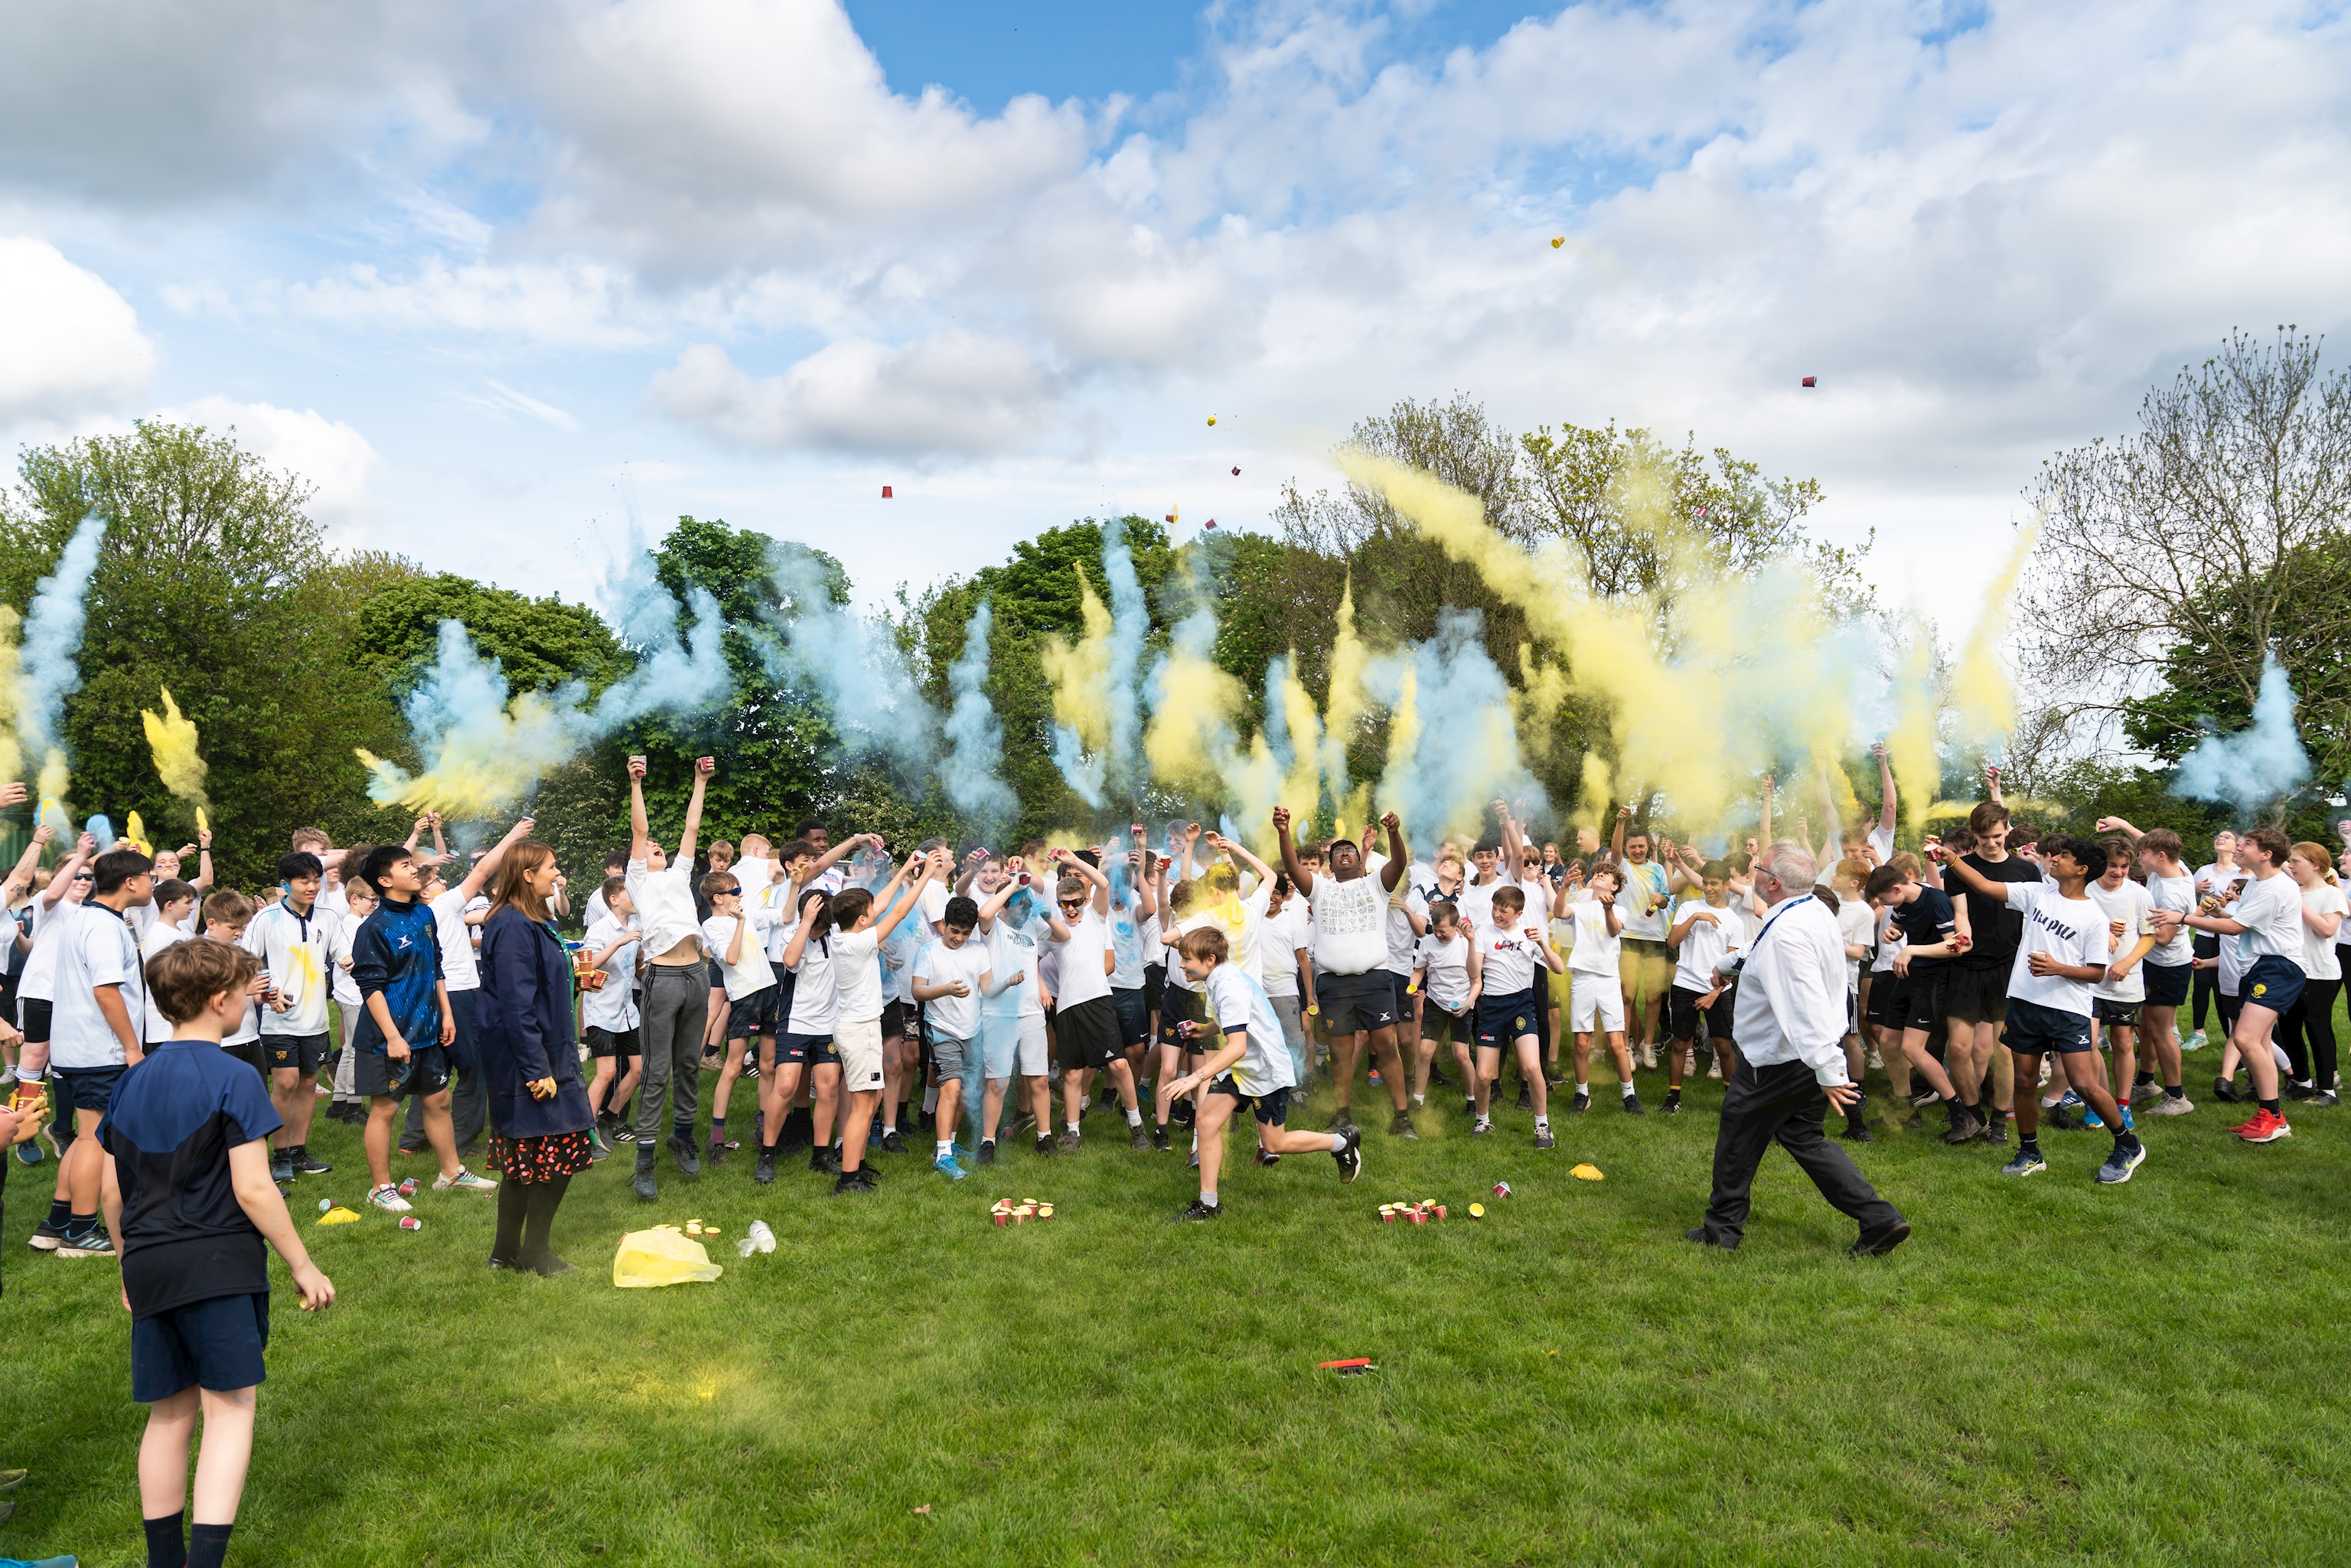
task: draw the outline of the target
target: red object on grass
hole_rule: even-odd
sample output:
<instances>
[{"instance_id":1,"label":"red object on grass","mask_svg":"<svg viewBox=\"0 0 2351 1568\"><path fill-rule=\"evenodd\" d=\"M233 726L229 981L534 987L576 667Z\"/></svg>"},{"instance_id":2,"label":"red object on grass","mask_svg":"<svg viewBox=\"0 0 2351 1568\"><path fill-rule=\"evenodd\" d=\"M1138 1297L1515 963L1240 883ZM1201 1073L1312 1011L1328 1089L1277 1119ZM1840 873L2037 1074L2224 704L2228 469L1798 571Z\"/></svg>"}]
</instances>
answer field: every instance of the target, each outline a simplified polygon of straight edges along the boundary
<instances>
[{"instance_id":1,"label":"red object on grass","mask_svg":"<svg viewBox=\"0 0 2351 1568\"><path fill-rule=\"evenodd\" d=\"M1807 389L1813 389L1816 387L1817 377L1809 375L1802 378L1802 386Z\"/></svg>"},{"instance_id":2,"label":"red object on grass","mask_svg":"<svg viewBox=\"0 0 2351 1568\"><path fill-rule=\"evenodd\" d=\"M1318 1369L1333 1370L1341 1370L1366 1366L1370 1364L1369 1357L1329 1361L1318 1364Z\"/></svg>"},{"instance_id":3,"label":"red object on grass","mask_svg":"<svg viewBox=\"0 0 2351 1568\"><path fill-rule=\"evenodd\" d=\"M882 488L882 498L893 498L893 486L885 484Z\"/></svg>"}]
</instances>

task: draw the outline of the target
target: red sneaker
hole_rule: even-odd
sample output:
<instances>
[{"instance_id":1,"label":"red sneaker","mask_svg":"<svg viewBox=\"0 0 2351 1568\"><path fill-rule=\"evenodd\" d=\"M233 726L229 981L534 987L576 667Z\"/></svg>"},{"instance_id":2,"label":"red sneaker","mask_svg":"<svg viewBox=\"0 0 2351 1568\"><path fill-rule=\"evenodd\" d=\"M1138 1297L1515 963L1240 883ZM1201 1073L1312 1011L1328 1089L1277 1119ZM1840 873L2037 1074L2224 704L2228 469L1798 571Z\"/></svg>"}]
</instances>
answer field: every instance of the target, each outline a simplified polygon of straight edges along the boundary
<instances>
[{"instance_id":1,"label":"red sneaker","mask_svg":"<svg viewBox=\"0 0 2351 1568\"><path fill-rule=\"evenodd\" d=\"M2232 1134L2241 1135L2259 1122L2262 1113L2258 1108L2251 1120L2229 1127L2224 1130Z\"/></svg>"},{"instance_id":2,"label":"red sneaker","mask_svg":"<svg viewBox=\"0 0 2351 1568\"><path fill-rule=\"evenodd\" d=\"M2292 1128L2285 1119L2278 1113L2263 1110L2238 1134L2247 1143L2261 1144L2274 1142L2291 1135Z\"/></svg>"}]
</instances>

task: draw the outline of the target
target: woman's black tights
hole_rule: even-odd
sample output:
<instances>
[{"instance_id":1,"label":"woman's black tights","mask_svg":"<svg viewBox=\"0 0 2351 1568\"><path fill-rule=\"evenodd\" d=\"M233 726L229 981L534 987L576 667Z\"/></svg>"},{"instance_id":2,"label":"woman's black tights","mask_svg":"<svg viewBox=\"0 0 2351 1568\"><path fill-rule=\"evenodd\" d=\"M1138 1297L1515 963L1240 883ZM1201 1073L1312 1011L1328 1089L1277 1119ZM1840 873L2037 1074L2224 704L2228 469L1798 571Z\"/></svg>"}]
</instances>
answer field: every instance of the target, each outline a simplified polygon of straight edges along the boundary
<instances>
[{"instance_id":1,"label":"woman's black tights","mask_svg":"<svg viewBox=\"0 0 2351 1568\"><path fill-rule=\"evenodd\" d=\"M551 1251L550 1234L554 1218L571 1178L566 1175L528 1184L509 1177L501 1183L497 1203L497 1226L492 1261L546 1273L568 1271L568 1266Z\"/></svg>"}]
</instances>

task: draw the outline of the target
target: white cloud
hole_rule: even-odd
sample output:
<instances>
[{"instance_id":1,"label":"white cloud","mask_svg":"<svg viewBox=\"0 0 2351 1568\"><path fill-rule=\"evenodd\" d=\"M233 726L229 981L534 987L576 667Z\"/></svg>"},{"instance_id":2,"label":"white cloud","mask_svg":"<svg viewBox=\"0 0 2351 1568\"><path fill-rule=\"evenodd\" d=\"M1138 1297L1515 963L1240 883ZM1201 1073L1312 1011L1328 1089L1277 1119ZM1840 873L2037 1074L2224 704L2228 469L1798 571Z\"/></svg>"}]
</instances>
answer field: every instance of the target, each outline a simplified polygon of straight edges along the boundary
<instances>
[{"instance_id":1,"label":"white cloud","mask_svg":"<svg viewBox=\"0 0 2351 1568\"><path fill-rule=\"evenodd\" d=\"M339 544L353 543L378 510L368 486L381 459L370 442L348 423L330 420L312 408L298 411L265 403L242 402L219 395L208 395L177 407L158 411L156 417L180 423L200 425L218 434L234 429L238 444L271 467L294 472L317 488L308 509Z\"/></svg>"},{"instance_id":2,"label":"white cloud","mask_svg":"<svg viewBox=\"0 0 2351 1568\"><path fill-rule=\"evenodd\" d=\"M134 308L99 277L70 262L54 246L37 238L0 236L0 428L54 429L114 408L142 391L153 375L156 356L153 346L140 329Z\"/></svg>"},{"instance_id":3,"label":"white cloud","mask_svg":"<svg viewBox=\"0 0 2351 1568\"><path fill-rule=\"evenodd\" d=\"M521 413L567 432L577 433L580 427L578 418L567 411L523 393L495 379L486 379L484 384L488 390L486 394L472 393L455 393L461 401L500 411Z\"/></svg>"},{"instance_id":4,"label":"white cloud","mask_svg":"<svg viewBox=\"0 0 2351 1568\"><path fill-rule=\"evenodd\" d=\"M716 346L689 347L671 369L655 373L646 390L648 402L669 415L745 448L915 455L942 451L976 456L1008 447L1033 445L1053 431L1054 378L1024 344L1008 339L947 331L896 347L859 339L839 340L799 361L782 376L753 380Z\"/></svg>"}]
</instances>

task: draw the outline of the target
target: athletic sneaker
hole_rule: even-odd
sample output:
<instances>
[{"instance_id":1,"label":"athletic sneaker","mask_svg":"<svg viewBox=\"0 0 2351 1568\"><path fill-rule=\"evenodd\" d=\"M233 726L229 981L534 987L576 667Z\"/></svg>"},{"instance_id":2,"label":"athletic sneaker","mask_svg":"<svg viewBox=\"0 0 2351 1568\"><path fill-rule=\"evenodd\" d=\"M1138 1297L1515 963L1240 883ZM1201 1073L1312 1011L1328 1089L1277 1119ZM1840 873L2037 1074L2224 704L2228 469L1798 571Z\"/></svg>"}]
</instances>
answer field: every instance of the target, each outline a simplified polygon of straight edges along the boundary
<instances>
[{"instance_id":1,"label":"athletic sneaker","mask_svg":"<svg viewBox=\"0 0 2351 1568\"><path fill-rule=\"evenodd\" d=\"M2183 1094L2179 1096L2160 1094L2158 1100L2148 1108L2151 1115L2175 1116L2188 1114L2195 1109L2193 1103Z\"/></svg>"},{"instance_id":2,"label":"athletic sneaker","mask_svg":"<svg viewBox=\"0 0 2351 1568\"><path fill-rule=\"evenodd\" d=\"M1149 1134L1142 1124L1136 1124L1130 1126L1130 1147L1139 1150L1148 1150L1153 1146Z\"/></svg>"},{"instance_id":3,"label":"athletic sneaker","mask_svg":"<svg viewBox=\"0 0 2351 1568\"><path fill-rule=\"evenodd\" d=\"M2291 1124L2281 1115L2264 1109L2239 1131L2238 1135L2248 1144L2263 1144L2274 1142L2291 1135Z\"/></svg>"},{"instance_id":4,"label":"athletic sneaker","mask_svg":"<svg viewBox=\"0 0 2351 1568\"><path fill-rule=\"evenodd\" d=\"M1344 1104L1335 1107L1332 1119L1324 1130L1332 1133L1343 1132L1351 1125L1350 1108ZM1184 1103L1179 1101L1179 1106Z\"/></svg>"},{"instance_id":5,"label":"athletic sneaker","mask_svg":"<svg viewBox=\"0 0 2351 1568\"><path fill-rule=\"evenodd\" d=\"M2162 1088L2155 1080L2150 1079L2134 1086L2129 1103L2134 1107L2150 1105L2162 1097Z\"/></svg>"},{"instance_id":6,"label":"athletic sneaker","mask_svg":"<svg viewBox=\"0 0 2351 1568\"><path fill-rule=\"evenodd\" d=\"M68 1234L66 1227L54 1224L45 1217L37 1226L28 1239L28 1245L37 1250L54 1251L62 1244Z\"/></svg>"},{"instance_id":7,"label":"athletic sneaker","mask_svg":"<svg viewBox=\"0 0 2351 1568\"><path fill-rule=\"evenodd\" d=\"M1681 1092L1677 1089L1669 1089L1661 1108L1664 1113L1670 1115L1678 1113L1681 1107Z\"/></svg>"},{"instance_id":8,"label":"athletic sneaker","mask_svg":"<svg viewBox=\"0 0 2351 1568\"><path fill-rule=\"evenodd\" d=\"M1343 1134L1345 1142L1342 1149L1333 1152L1332 1156L1337 1164L1343 1183L1352 1183L1357 1179L1362 1170L1361 1134L1359 1128L1348 1127Z\"/></svg>"},{"instance_id":9,"label":"athletic sneaker","mask_svg":"<svg viewBox=\"0 0 2351 1568\"><path fill-rule=\"evenodd\" d=\"M1399 1137L1410 1141L1417 1141L1417 1136L1409 1112L1399 1112L1394 1113L1389 1129L1389 1135Z\"/></svg>"},{"instance_id":10,"label":"athletic sneaker","mask_svg":"<svg viewBox=\"0 0 2351 1568\"><path fill-rule=\"evenodd\" d=\"M103 1225L97 1225L78 1236L68 1235L53 1254L59 1259L77 1259L93 1257L114 1257L115 1249L110 1234Z\"/></svg>"},{"instance_id":11,"label":"athletic sneaker","mask_svg":"<svg viewBox=\"0 0 2351 1568\"><path fill-rule=\"evenodd\" d=\"M666 1146L673 1155L681 1174L690 1177L697 1176L700 1173L700 1164L691 1137L674 1134L666 1140Z\"/></svg>"},{"instance_id":12,"label":"athletic sneaker","mask_svg":"<svg viewBox=\"0 0 2351 1568\"><path fill-rule=\"evenodd\" d=\"M1844 1141L1865 1144L1874 1143L1874 1138L1865 1123L1857 1115L1849 1116L1846 1127L1837 1135Z\"/></svg>"},{"instance_id":13,"label":"athletic sneaker","mask_svg":"<svg viewBox=\"0 0 2351 1568\"><path fill-rule=\"evenodd\" d=\"M400 1213L409 1212L413 1207L392 1186L387 1185L371 1189L365 1200L368 1204L388 1212Z\"/></svg>"},{"instance_id":14,"label":"athletic sneaker","mask_svg":"<svg viewBox=\"0 0 2351 1568\"><path fill-rule=\"evenodd\" d=\"M1654 1042L1644 1042L1641 1053L1640 1065L1643 1070L1655 1071L1658 1067L1657 1052Z\"/></svg>"},{"instance_id":15,"label":"athletic sneaker","mask_svg":"<svg viewBox=\"0 0 2351 1568\"><path fill-rule=\"evenodd\" d=\"M2242 1098L2235 1090L2232 1077L2215 1076L2214 1094L2217 1099L2231 1103L2240 1103Z\"/></svg>"},{"instance_id":16,"label":"athletic sneaker","mask_svg":"<svg viewBox=\"0 0 2351 1568\"><path fill-rule=\"evenodd\" d=\"M272 1149L270 1160L270 1173L272 1180L281 1186L290 1185L296 1179L290 1150L287 1148Z\"/></svg>"},{"instance_id":17,"label":"athletic sneaker","mask_svg":"<svg viewBox=\"0 0 2351 1568\"><path fill-rule=\"evenodd\" d=\"M1516 1109L1531 1111L1532 1107L1531 1086L1521 1081L1516 1105Z\"/></svg>"},{"instance_id":18,"label":"athletic sneaker","mask_svg":"<svg viewBox=\"0 0 2351 1568\"><path fill-rule=\"evenodd\" d=\"M2135 1142L2129 1149L2118 1144L2096 1172L2096 1180L2103 1185L2117 1185L2128 1181L2132 1174L2147 1158L2145 1145Z\"/></svg>"},{"instance_id":19,"label":"athletic sneaker","mask_svg":"<svg viewBox=\"0 0 2351 1568\"><path fill-rule=\"evenodd\" d=\"M881 1140L880 1146L883 1152L893 1154L903 1154L907 1152L906 1145L899 1132L893 1128L884 1133Z\"/></svg>"},{"instance_id":20,"label":"athletic sneaker","mask_svg":"<svg viewBox=\"0 0 2351 1568\"><path fill-rule=\"evenodd\" d=\"M1190 1151L1187 1161L1187 1168L1196 1170L1199 1166L1199 1158L1196 1142Z\"/></svg>"},{"instance_id":21,"label":"athletic sneaker","mask_svg":"<svg viewBox=\"0 0 2351 1568\"><path fill-rule=\"evenodd\" d=\"M763 1148L755 1164L753 1177L756 1184L766 1185L772 1184L775 1178L775 1155L772 1150Z\"/></svg>"},{"instance_id":22,"label":"athletic sneaker","mask_svg":"<svg viewBox=\"0 0 2351 1568\"><path fill-rule=\"evenodd\" d=\"M2180 1043L2180 1048L2183 1052L2200 1050L2209 1042L2205 1030L2199 1029Z\"/></svg>"},{"instance_id":23,"label":"athletic sneaker","mask_svg":"<svg viewBox=\"0 0 2351 1568\"><path fill-rule=\"evenodd\" d=\"M1724 1077L1720 1060L1719 1056L1710 1062L1707 1075L1709 1080L1719 1081Z\"/></svg>"},{"instance_id":24,"label":"athletic sneaker","mask_svg":"<svg viewBox=\"0 0 2351 1568\"><path fill-rule=\"evenodd\" d=\"M1490 1117L1477 1117L1470 1129L1470 1136L1483 1136L1491 1131Z\"/></svg>"},{"instance_id":25,"label":"athletic sneaker","mask_svg":"<svg viewBox=\"0 0 2351 1568\"><path fill-rule=\"evenodd\" d=\"M1534 1134L1534 1147L1539 1150L1547 1150L1555 1147L1555 1140L1552 1130L1548 1126L1538 1128Z\"/></svg>"},{"instance_id":26,"label":"athletic sneaker","mask_svg":"<svg viewBox=\"0 0 2351 1568\"><path fill-rule=\"evenodd\" d=\"M294 1152L293 1167L298 1176L318 1176L330 1173L333 1168L331 1164L319 1158L308 1150L307 1145L302 1145Z\"/></svg>"},{"instance_id":27,"label":"athletic sneaker","mask_svg":"<svg viewBox=\"0 0 2351 1568\"><path fill-rule=\"evenodd\" d=\"M462 1166L455 1176L436 1176L432 1185L434 1191L494 1192L498 1183L481 1177Z\"/></svg>"},{"instance_id":28,"label":"athletic sneaker","mask_svg":"<svg viewBox=\"0 0 2351 1568\"><path fill-rule=\"evenodd\" d=\"M859 1170L843 1173L837 1177L832 1192L834 1196L851 1195L872 1192L877 1189L868 1172L862 1166Z\"/></svg>"},{"instance_id":29,"label":"athletic sneaker","mask_svg":"<svg viewBox=\"0 0 2351 1568\"><path fill-rule=\"evenodd\" d=\"M2307 1103L2312 1107L2334 1107L2339 1105L2339 1097L2337 1092L2331 1090L2316 1092Z\"/></svg>"},{"instance_id":30,"label":"athletic sneaker","mask_svg":"<svg viewBox=\"0 0 2351 1568\"><path fill-rule=\"evenodd\" d=\"M1059 1137L1058 1145L1062 1151L1073 1153L1078 1151L1081 1144L1081 1134L1073 1127L1063 1131Z\"/></svg>"},{"instance_id":31,"label":"athletic sneaker","mask_svg":"<svg viewBox=\"0 0 2351 1568\"><path fill-rule=\"evenodd\" d=\"M1940 1098L1939 1093L1930 1088L1912 1095L1911 1103L1914 1107L1925 1107L1934 1105Z\"/></svg>"},{"instance_id":32,"label":"athletic sneaker","mask_svg":"<svg viewBox=\"0 0 2351 1568\"><path fill-rule=\"evenodd\" d=\"M2047 1163L2037 1151L2021 1148L2001 1169L2001 1175L2021 1177L2042 1173L2047 1169Z\"/></svg>"},{"instance_id":33,"label":"athletic sneaker","mask_svg":"<svg viewBox=\"0 0 2351 1568\"><path fill-rule=\"evenodd\" d=\"M45 1157L37 1137L29 1139L16 1146L16 1155L20 1163L28 1166L38 1166Z\"/></svg>"},{"instance_id":34,"label":"athletic sneaker","mask_svg":"<svg viewBox=\"0 0 2351 1568\"><path fill-rule=\"evenodd\" d=\"M812 1149L810 1160L810 1169L814 1173L840 1175L841 1171L839 1155L830 1147Z\"/></svg>"},{"instance_id":35,"label":"athletic sneaker","mask_svg":"<svg viewBox=\"0 0 2351 1568\"><path fill-rule=\"evenodd\" d=\"M714 1166L726 1163L730 1149L737 1145L715 1140L706 1143L703 1158Z\"/></svg>"},{"instance_id":36,"label":"athletic sneaker","mask_svg":"<svg viewBox=\"0 0 2351 1568\"><path fill-rule=\"evenodd\" d=\"M1040 1135L1036 1138L1034 1145L1034 1153L1040 1156L1051 1156L1057 1153L1057 1147L1053 1139L1048 1135Z\"/></svg>"},{"instance_id":37,"label":"athletic sneaker","mask_svg":"<svg viewBox=\"0 0 2351 1568\"><path fill-rule=\"evenodd\" d=\"M1580 1114L1588 1112L1591 1102L1591 1097L1587 1090L1579 1089L1573 1095L1572 1103L1572 1113Z\"/></svg>"},{"instance_id":38,"label":"athletic sneaker","mask_svg":"<svg viewBox=\"0 0 2351 1568\"><path fill-rule=\"evenodd\" d=\"M1996 1107L1985 1107L1985 1113L1988 1119L1988 1125L1985 1137L1989 1145L2006 1146L2008 1140L2008 1127L2011 1113L2003 1112Z\"/></svg>"},{"instance_id":39,"label":"athletic sneaker","mask_svg":"<svg viewBox=\"0 0 2351 1568\"><path fill-rule=\"evenodd\" d=\"M1175 1224L1209 1221L1218 1218L1221 1213L1221 1205L1210 1206L1196 1198L1186 1208L1171 1218L1168 1223Z\"/></svg>"},{"instance_id":40,"label":"athletic sneaker","mask_svg":"<svg viewBox=\"0 0 2351 1568\"><path fill-rule=\"evenodd\" d=\"M1280 1164L1282 1156L1279 1154L1269 1151L1260 1147L1256 1152L1253 1162L1259 1166L1270 1166Z\"/></svg>"},{"instance_id":41,"label":"athletic sneaker","mask_svg":"<svg viewBox=\"0 0 2351 1568\"><path fill-rule=\"evenodd\" d=\"M993 1139L982 1141L977 1155L977 1165L983 1166L993 1166L997 1160L997 1145Z\"/></svg>"},{"instance_id":42,"label":"athletic sneaker","mask_svg":"<svg viewBox=\"0 0 2351 1568\"><path fill-rule=\"evenodd\" d=\"M2082 1117L2082 1125L2088 1130L2105 1130L2105 1125L2098 1113L2094 1110L2085 1110Z\"/></svg>"},{"instance_id":43,"label":"athletic sneaker","mask_svg":"<svg viewBox=\"0 0 2351 1568\"><path fill-rule=\"evenodd\" d=\"M1622 1107L1625 1113L1637 1116L1646 1115L1646 1110L1636 1095L1626 1094L1620 1096Z\"/></svg>"},{"instance_id":44,"label":"athletic sneaker","mask_svg":"<svg viewBox=\"0 0 2351 1568\"><path fill-rule=\"evenodd\" d=\"M1151 1147L1157 1152L1170 1152L1172 1148L1172 1142L1166 1126L1154 1126L1150 1135Z\"/></svg>"},{"instance_id":45,"label":"athletic sneaker","mask_svg":"<svg viewBox=\"0 0 2351 1568\"><path fill-rule=\"evenodd\" d=\"M950 1153L935 1160L933 1168L952 1182L960 1182L969 1174Z\"/></svg>"},{"instance_id":46,"label":"athletic sneaker","mask_svg":"<svg viewBox=\"0 0 2351 1568\"><path fill-rule=\"evenodd\" d=\"M2299 1102L2305 1102L2317 1093L2314 1085L2308 1081L2298 1081L2284 1077L2281 1086L2283 1097Z\"/></svg>"}]
</instances>

